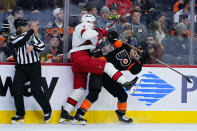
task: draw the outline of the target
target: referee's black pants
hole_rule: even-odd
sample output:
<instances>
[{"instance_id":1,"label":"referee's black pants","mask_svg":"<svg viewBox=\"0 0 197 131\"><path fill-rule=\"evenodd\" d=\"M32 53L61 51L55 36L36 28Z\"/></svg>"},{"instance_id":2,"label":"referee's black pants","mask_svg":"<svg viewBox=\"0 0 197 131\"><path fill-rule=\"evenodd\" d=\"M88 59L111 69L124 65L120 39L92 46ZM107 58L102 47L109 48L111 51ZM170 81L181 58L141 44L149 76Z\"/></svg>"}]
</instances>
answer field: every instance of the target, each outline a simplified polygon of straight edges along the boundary
<instances>
[{"instance_id":1,"label":"referee's black pants","mask_svg":"<svg viewBox=\"0 0 197 131\"><path fill-rule=\"evenodd\" d=\"M52 111L50 104L41 88L41 67L40 62L38 62L36 63L23 65L21 64L16 64L15 69L16 67L16 69L13 82L13 92L14 100L16 108L16 115L23 116L25 115L24 100L23 96L24 90L25 81L30 80L31 87L31 91L35 99L41 107L42 108L44 113L48 113Z\"/></svg>"}]
</instances>

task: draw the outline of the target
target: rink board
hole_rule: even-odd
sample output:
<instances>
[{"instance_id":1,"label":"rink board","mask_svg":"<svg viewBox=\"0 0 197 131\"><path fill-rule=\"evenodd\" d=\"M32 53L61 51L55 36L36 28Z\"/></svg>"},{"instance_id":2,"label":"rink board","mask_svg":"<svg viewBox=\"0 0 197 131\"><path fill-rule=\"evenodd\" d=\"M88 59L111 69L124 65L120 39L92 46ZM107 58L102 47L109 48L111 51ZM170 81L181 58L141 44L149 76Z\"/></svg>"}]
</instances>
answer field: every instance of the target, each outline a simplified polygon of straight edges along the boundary
<instances>
[{"instance_id":1,"label":"rink board","mask_svg":"<svg viewBox=\"0 0 197 131\"><path fill-rule=\"evenodd\" d=\"M196 102L197 98L197 66L174 66L174 68L187 76L191 79L193 83L189 84L182 76L171 70L167 68L160 66L150 66L144 65L142 72L138 75L142 81L139 86L138 90L132 96L128 91L129 98L128 96L127 115L128 117L132 117L135 123L197 123L197 106ZM50 123L58 123L60 116L61 105L65 103L66 99L72 90L73 82L72 83L73 77L70 65L63 64L61 65L46 64L42 66L42 83L44 92L47 97L50 101L53 111L53 115L52 119ZM14 72L14 65L2 64L0 67L1 68L0 73L0 123L11 123L10 119L15 113L15 109L14 102L11 91ZM117 108L117 100L113 97L103 88L102 91L97 102L90 109L85 116L89 123L117 123L118 121L115 112L114 112ZM43 114L39 106L31 95L30 89L28 88L24 97L26 113L25 119L25 123L43 123ZM134 77L128 73L124 72L130 79ZM28 87L28 82L26 87Z\"/></svg>"}]
</instances>

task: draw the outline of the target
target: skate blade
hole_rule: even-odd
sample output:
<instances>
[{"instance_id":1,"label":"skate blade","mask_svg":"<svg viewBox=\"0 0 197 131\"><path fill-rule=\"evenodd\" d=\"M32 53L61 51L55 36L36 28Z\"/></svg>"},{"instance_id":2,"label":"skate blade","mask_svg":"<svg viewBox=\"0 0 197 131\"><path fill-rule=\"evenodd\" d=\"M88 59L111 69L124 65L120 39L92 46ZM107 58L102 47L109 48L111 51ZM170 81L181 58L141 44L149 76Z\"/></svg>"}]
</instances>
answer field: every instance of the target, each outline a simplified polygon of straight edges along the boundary
<instances>
[{"instance_id":1,"label":"skate blade","mask_svg":"<svg viewBox=\"0 0 197 131\"><path fill-rule=\"evenodd\" d=\"M12 120L12 124L24 124L24 120L16 120L18 121Z\"/></svg>"},{"instance_id":2,"label":"skate blade","mask_svg":"<svg viewBox=\"0 0 197 131\"><path fill-rule=\"evenodd\" d=\"M73 125L86 125L88 123L86 121L82 121L72 120L71 123Z\"/></svg>"},{"instance_id":3,"label":"skate blade","mask_svg":"<svg viewBox=\"0 0 197 131\"><path fill-rule=\"evenodd\" d=\"M134 123L132 122L129 123L127 122L120 121L120 124L123 125L134 125Z\"/></svg>"},{"instance_id":4,"label":"skate blade","mask_svg":"<svg viewBox=\"0 0 197 131\"><path fill-rule=\"evenodd\" d=\"M139 86L141 82L141 78L139 82L136 86L135 86L131 88L130 93L130 94L134 94L139 87Z\"/></svg>"},{"instance_id":5,"label":"skate blade","mask_svg":"<svg viewBox=\"0 0 197 131\"><path fill-rule=\"evenodd\" d=\"M61 117L59 123L63 124L67 124L72 125L71 121L73 120L69 120L62 118Z\"/></svg>"}]
</instances>

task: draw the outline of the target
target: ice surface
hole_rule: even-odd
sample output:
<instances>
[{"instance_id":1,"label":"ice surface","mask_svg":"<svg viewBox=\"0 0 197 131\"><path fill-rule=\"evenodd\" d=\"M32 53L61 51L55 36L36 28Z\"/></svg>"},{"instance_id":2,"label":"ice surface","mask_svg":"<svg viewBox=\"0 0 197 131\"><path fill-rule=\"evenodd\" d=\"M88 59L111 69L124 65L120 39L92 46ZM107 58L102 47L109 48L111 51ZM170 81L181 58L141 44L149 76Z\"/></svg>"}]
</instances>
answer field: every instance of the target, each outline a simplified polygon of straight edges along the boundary
<instances>
[{"instance_id":1,"label":"ice surface","mask_svg":"<svg viewBox=\"0 0 197 131\"><path fill-rule=\"evenodd\" d=\"M84 126L80 125L75 125L57 124L14 124L16 125L8 124L0 124L0 131L197 131L197 124L137 124L131 125L113 124L88 124Z\"/></svg>"}]
</instances>

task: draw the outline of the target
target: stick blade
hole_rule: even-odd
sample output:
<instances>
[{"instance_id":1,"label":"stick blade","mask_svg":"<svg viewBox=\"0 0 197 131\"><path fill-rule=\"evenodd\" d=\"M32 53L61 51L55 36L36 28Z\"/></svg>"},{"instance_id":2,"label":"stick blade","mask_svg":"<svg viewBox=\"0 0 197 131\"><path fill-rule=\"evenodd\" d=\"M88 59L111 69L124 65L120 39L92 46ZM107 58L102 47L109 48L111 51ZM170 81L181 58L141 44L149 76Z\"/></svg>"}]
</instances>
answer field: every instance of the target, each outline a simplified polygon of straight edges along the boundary
<instances>
[{"instance_id":1,"label":"stick blade","mask_svg":"<svg viewBox=\"0 0 197 131\"><path fill-rule=\"evenodd\" d=\"M189 78L190 77L185 77L185 78L189 83L193 83L192 82Z\"/></svg>"}]
</instances>

